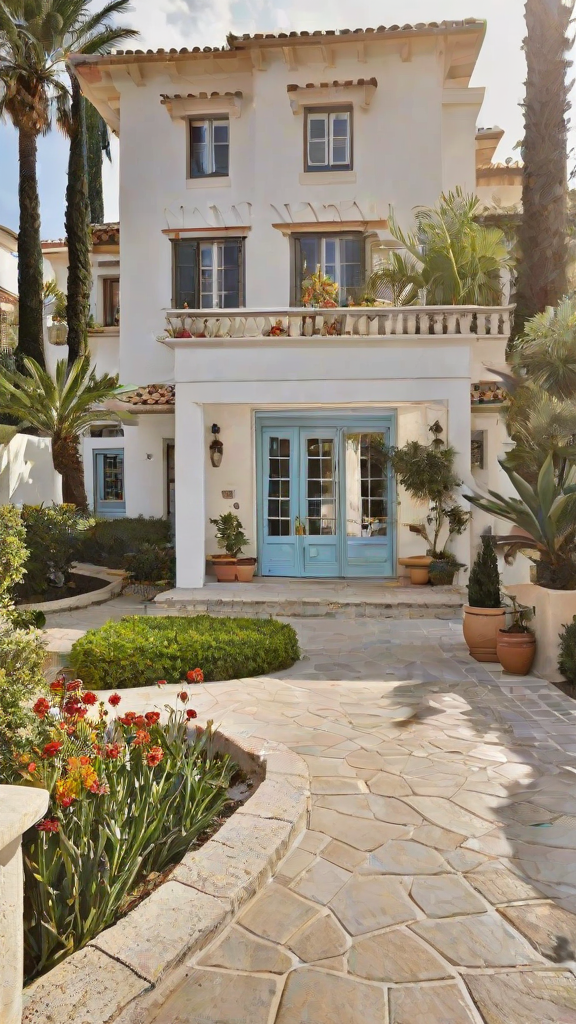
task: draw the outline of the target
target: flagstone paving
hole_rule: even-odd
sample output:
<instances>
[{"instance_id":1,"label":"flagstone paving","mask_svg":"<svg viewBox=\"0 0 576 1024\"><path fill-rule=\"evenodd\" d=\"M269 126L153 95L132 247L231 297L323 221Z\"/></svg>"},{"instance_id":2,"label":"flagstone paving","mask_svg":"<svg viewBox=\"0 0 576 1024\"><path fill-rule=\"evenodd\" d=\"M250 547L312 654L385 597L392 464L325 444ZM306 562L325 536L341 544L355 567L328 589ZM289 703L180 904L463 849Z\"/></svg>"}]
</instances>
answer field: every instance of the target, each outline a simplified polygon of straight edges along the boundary
<instances>
[{"instance_id":1,"label":"flagstone paving","mask_svg":"<svg viewBox=\"0 0 576 1024\"><path fill-rule=\"evenodd\" d=\"M403 1024L576 1024L576 704L542 679L505 676L498 667L472 662L463 643L460 623L441 620L291 620L299 632L305 658L289 670L271 677L200 685L191 692L199 718L249 737L279 740L306 759L312 779L309 826L269 882L212 945L198 954L146 1024ZM122 693L122 709L162 706L177 690L141 690ZM88 628L94 609L74 613L74 629ZM67 628L60 614L57 628Z\"/></svg>"}]
</instances>

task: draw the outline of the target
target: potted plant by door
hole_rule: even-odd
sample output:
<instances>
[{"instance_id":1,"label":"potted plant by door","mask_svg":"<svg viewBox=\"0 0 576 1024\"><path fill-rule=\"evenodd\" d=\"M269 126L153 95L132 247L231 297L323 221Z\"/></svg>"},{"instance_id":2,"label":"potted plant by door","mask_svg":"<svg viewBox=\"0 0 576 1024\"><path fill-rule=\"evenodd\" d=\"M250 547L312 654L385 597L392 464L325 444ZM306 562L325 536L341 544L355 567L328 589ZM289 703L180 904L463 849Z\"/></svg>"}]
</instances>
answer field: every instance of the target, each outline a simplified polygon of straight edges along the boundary
<instances>
[{"instance_id":1,"label":"potted plant by door","mask_svg":"<svg viewBox=\"0 0 576 1024\"><path fill-rule=\"evenodd\" d=\"M519 605L515 599L511 597L512 607L512 622L510 626L498 631L497 642L497 650L498 660L506 672L516 675L525 675L530 671L536 652L536 639L533 630L527 625L533 615L533 611L529 608Z\"/></svg>"},{"instance_id":2,"label":"potted plant by door","mask_svg":"<svg viewBox=\"0 0 576 1024\"><path fill-rule=\"evenodd\" d=\"M429 583L431 567L434 584L452 584L455 574L462 566L448 550L452 538L463 533L471 515L455 502L455 492L461 483L454 471L455 450L444 442L440 436L444 430L437 420L429 429L434 438L428 446L412 440L400 448L390 449L388 453L392 467L399 483L414 500L424 505L426 509L424 522L409 524L410 532L418 534L427 544L427 554L400 558L398 563L408 568L412 584L423 585Z\"/></svg>"},{"instance_id":3,"label":"potted plant by door","mask_svg":"<svg viewBox=\"0 0 576 1024\"><path fill-rule=\"evenodd\" d=\"M505 610L502 604L497 560L491 536L483 536L481 548L477 555L471 570L468 586L468 604L464 608L464 620L463 625L464 637L471 655L476 661L498 663L497 644L498 632L506 627Z\"/></svg>"},{"instance_id":4,"label":"potted plant by door","mask_svg":"<svg viewBox=\"0 0 576 1024\"><path fill-rule=\"evenodd\" d=\"M254 575L256 564L256 558L239 558L243 548L249 542L244 533L240 518L230 512L221 514L217 519L210 519L210 523L216 527L216 535L219 548L224 549L226 553L222 555L213 555L211 559L213 564L218 581L229 581L250 582Z\"/></svg>"}]
</instances>

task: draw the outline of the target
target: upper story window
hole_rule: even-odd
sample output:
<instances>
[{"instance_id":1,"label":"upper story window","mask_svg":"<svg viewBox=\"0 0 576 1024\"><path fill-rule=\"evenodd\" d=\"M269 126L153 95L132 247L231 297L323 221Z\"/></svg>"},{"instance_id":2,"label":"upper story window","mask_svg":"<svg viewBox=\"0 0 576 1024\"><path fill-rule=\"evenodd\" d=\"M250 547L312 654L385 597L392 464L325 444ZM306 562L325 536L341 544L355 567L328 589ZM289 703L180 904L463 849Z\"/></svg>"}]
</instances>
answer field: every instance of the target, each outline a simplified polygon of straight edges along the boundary
<instances>
[{"instance_id":1,"label":"upper story window","mask_svg":"<svg viewBox=\"0 0 576 1024\"><path fill-rule=\"evenodd\" d=\"M352 170L352 109L308 109L305 115L305 141L306 171Z\"/></svg>"},{"instance_id":2,"label":"upper story window","mask_svg":"<svg viewBox=\"0 0 576 1024\"><path fill-rule=\"evenodd\" d=\"M190 308L238 308L244 305L243 265L244 257L244 239L224 239L218 240L202 239L177 241L173 243L174 273L174 308L182 308L186 305Z\"/></svg>"},{"instance_id":3,"label":"upper story window","mask_svg":"<svg viewBox=\"0 0 576 1024\"><path fill-rule=\"evenodd\" d=\"M191 178L215 176L227 176L229 172L229 118L221 116L217 118L208 118L190 120L190 170L189 174Z\"/></svg>"},{"instance_id":4,"label":"upper story window","mask_svg":"<svg viewBox=\"0 0 576 1024\"><path fill-rule=\"evenodd\" d=\"M119 289L120 285L118 276L115 278L103 278L103 326L109 327L119 325Z\"/></svg>"},{"instance_id":5,"label":"upper story window","mask_svg":"<svg viewBox=\"0 0 576 1024\"><path fill-rule=\"evenodd\" d=\"M294 298L294 305L301 305L302 282L320 266L322 272L338 284L339 288L338 301L341 306L357 302L360 297L364 281L364 237L359 234L340 235L331 234L322 236L309 234L295 237L295 249L296 271L295 275L296 291Z\"/></svg>"}]
</instances>

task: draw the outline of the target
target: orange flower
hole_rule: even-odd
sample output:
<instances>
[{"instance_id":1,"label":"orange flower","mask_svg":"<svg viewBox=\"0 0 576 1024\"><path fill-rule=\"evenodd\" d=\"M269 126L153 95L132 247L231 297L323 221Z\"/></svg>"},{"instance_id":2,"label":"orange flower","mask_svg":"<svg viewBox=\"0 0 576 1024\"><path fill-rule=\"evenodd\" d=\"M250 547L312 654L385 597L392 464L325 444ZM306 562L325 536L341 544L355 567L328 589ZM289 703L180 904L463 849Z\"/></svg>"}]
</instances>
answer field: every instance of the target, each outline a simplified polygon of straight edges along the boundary
<instances>
[{"instance_id":1,"label":"orange flower","mask_svg":"<svg viewBox=\"0 0 576 1024\"><path fill-rule=\"evenodd\" d=\"M164 752L162 748L158 746L153 746L147 754L146 759L148 766L153 767L160 763L160 762L164 757Z\"/></svg>"},{"instance_id":2,"label":"orange flower","mask_svg":"<svg viewBox=\"0 0 576 1024\"><path fill-rule=\"evenodd\" d=\"M150 741L150 735L146 730L139 729L137 732L133 742L134 746L138 746L146 744Z\"/></svg>"},{"instance_id":3,"label":"orange flower","mask_svg":"<svg viewBox=\"0 0 576 1024\"><path fill-rule=\"evenodd\" d=\"M76 779L69 777L67 778L58 780L55 787L55 797L56 801L59 805L67 807L78 797L79 791L79 784Z\"/></svg>"},{"instance_id":4,"label":"orange flower","mask_svg":"<svg viewBox=\"0 0 576 1024\"><path fill-rule=\"evenodd\" d=\"M193 683L202 683L204 680L204 674L201 668L195 668L195 669L188 671L186 675L188 682Z\"/></svg>"},{"instance_id":5,"label":"orange flower","mask_svg":"<svg viewBox=\"0 0 576 1024\"><path fill-rule=\"evenodd\" d=\"M28 764L27 769L30 774L34 773L37 767L36 763L32 762Z\"/></svg>"}]
</instances>

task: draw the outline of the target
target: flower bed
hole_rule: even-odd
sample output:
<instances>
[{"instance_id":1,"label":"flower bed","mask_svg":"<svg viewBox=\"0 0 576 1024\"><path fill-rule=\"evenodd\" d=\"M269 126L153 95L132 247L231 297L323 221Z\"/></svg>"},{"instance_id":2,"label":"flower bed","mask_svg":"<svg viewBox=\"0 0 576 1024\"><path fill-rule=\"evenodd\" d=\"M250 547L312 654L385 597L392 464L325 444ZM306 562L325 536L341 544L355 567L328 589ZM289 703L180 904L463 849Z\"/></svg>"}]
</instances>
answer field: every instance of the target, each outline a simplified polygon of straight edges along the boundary
<instances>
[{"instance_id":1,"label":"flower bed","mask_svg":"<svg viewBox=\"0 0 576 1024\"><path fill-rule=\"evenodd\" d=\"M74 671L93 689L115 689L154 684L160 674L167 682L176 683L182 679L190 665L202 664L206 681L221 680L258 675L290 667L299 657L297 634L291 626L278 621L203 616L177 617L137 616L107 623L101 628L89 631L74 644L70 656L70 663Z\"/></svg>"},{"instance_id":2,"label":"flower bed","mask_svg":"<svg viewBox=\"0 0 576 1024\"><path fill-rule=\"evenodd\" d=\"M186 707L190 698L184 684L177 698L180 710L167 706L167 721L161 724L158 710L140 714L128 711L109 723L107 706L78 680L66 683L61 676L50 686L50 697L39 697L33 708L38 728L29 750L18 757L22 784L47 788L51 795L48 815L24 836L23 847L25 879L25 972L27 981L51 968L115 921L128 907L134 892L182 858L196 839L210 827L228 802L227 791L237 767L226 757L210 752L210 726L192 741L187 731L196 714L195 710ZM199 669L189 672L189 683L203 680ZM115 708L123 698L112 693L107 702Z\"/></svg>"}]
</instances>

